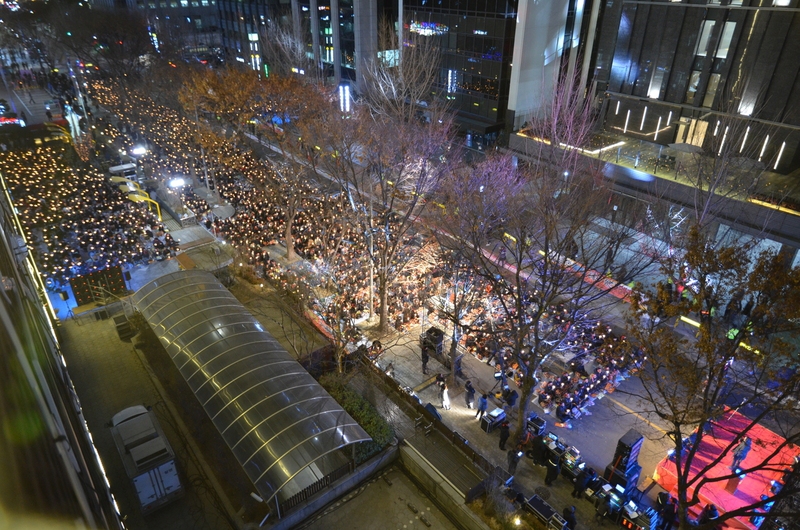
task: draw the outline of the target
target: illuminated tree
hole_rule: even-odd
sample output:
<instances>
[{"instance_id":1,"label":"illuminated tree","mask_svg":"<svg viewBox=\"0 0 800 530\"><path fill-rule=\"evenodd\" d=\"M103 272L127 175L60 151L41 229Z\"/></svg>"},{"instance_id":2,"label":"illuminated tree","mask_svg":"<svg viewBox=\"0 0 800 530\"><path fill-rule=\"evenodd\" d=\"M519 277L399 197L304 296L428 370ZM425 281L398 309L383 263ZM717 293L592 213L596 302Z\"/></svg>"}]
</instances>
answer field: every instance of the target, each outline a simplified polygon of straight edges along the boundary
<instances>
[{"instance_id":1,"label":"illuminated tree","mask_svg":"<svg viewBox=\"0 0 800 530\"><path fill-rule=\"evenodd\" d=\"M740 469L746 474L771 471L779 475L792 464L791 458L776 458L783 451L800 443L798 394L800 377L797 373L800 289L800 269L791 267L790 258L760 237L741 234L726 224L743 214L737 201L753 196L769 160L759 161L761 145L746 140L757 132L742 120L732 117L719 120L703 147L684 157L681 173L694 184L694 203L683 209L679 221L661 232L671 251L659 255L660 280L653 287L636 290L626 332L649 359L648 369L641 371L641 391L628 393L638 399L638 412L658 417L666 426L666 436L677 473L676 493L680 528L695 528L692 514L708 489L721 487L737 474L730 468L735 446L758 425L765 425L785 438L782 443L769 447L767 458L747 458ZM761 515L774 503L778 508L769 517L797 518L798 510L780 500L799 494L796 481L790 481L778 492L764 490L762 498L721 514L715 525L727 520ZM707 437L712 436L716 421L733 408L743 415L744 423L730 442L713 441L719 454L710 461L699 447ZM686 326L696 334L690 338L674 332L674 326Z\"/></svg>"},{"instance_id":2,"label":"illuminated tree","mask_svg":"<svg viewBox=\"0 0 800 530\"><path fill-rule=\"evenodd\" d=\"M439 195L443 208L437 210L436 224L443 228L439 240L444 247L453 249L469 260L473 273L485 282L493 318L484 319L481 330L511 354L510 363L518 366L521 395L515 435L520 438L525 430L529 408L542 375L541 368L554 354L565 349L583 328L592 327L602 315L604 306L617 301L617 297L608 295L649 266L653 258L640 253L630 252L623 243L632 233L631 229L612 221L611 188L600 176L599 166L583 158L575 147L587 145L593 124L589 110L578 88L567 79L562 79L546 114L530 118L529 134L537 139L528 155L517 164L510 156L489 156L482 162L452 174Z\"/></svg>"},{"instance_id":3,"label":"illuminated tree","mask_svg":"<svg viewBox=\"0 0 800 530\"><path fill-rule=\"evenodd\" d=\"M665 280L658 283L655 289L638 291L627 332L649 358L649 368L641 373L642 390L631 394L638 398L640 412L655 415L668 425L667 434L677 470L677 493L681 529L692 527L688 511L698 503L706 488L719 487L736 475L729 468L734 447L759 423L767 423L786 439L783 443L769 449L772 457L800 442L800 432L796 419L800 410L795 398L800 388L800 377L796 372L798 333L797 320L800 316L800 269L790 269L785 254L767 251L759 252L755 241L738 241L734 244L721 244L694 224L686 233L680 258L662 262ZM713 423L732 407L746 416L746 426L709 462L697 449L713 427ZM718 523L733 517L748 517L761 511L777 498L765 491L765 498L722 514ZM766 470L780 472L792 464L790 459L777 462L755 461L751 457L741 466L744 473ZM686 317L697 326L695 338L687 338L674 332L672 322ZM796 488L785 488L776 497L797 494ZM721 474L708 475L712 468L726 470ZM673 285L671 278L681 278L684 282Z\"/></svg>"}]
</instances>

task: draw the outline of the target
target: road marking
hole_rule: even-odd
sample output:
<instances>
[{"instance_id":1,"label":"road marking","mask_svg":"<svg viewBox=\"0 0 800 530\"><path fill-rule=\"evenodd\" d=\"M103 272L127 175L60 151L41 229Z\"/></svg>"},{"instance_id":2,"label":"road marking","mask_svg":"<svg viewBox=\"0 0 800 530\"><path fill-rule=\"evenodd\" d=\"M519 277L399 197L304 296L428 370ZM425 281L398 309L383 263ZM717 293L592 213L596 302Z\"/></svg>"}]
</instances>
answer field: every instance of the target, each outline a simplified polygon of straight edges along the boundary
<instances>
[{"instance_id":1,"label":"road marking","mask_svg":"<svg viewBox=\"0 0 800 530\"><path fill-rule=\"evenodd\" d=\"M611 398L607 395L605 399L610 401L621 408L649 425L654 429L665 435L669 432L655 424L648 419L627 406L623 404L617 400Z\"/></svg>"}]
</instances>

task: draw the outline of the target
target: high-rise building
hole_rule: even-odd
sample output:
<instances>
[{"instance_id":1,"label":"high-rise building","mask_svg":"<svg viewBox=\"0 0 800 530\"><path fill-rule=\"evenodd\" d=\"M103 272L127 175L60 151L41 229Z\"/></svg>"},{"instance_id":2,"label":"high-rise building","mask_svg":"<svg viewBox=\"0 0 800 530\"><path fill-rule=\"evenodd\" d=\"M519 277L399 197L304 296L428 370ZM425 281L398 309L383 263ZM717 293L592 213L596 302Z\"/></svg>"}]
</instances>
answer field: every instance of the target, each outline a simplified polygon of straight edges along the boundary
<instances>
[{"instance_id":1,"label":"high-rise building","mask_svg":"<svg viewBox=\"0 0 800 530\"><path fill-rule=\"evenodd\" d=\"M81 407L61 353L56 332L57 320L27 242L23 237L19 220L3 180L2 186L5 191L0 197L0 283L2 290L0 301L0 373L4 374L0 394L0 415L3 419L3 434L0 438L0 451L4 456L0 471L4 487L0 489L0 509L4 528L124 528L92 439L88 431Z\"/></svg>"},{"instance_id":2,"label":"high-rise building","mask_svg":"<svg viewBox=\"0 0 800 530\"><path fill-rule=\"evenodd\" d=\"M441 50L441 65L433 96L449 100L463 129L484 134L517 127L547 99L546 93L554 88L554 80L562 68L586 70L589 63L580 58L591 51L593 21L596 20L597 2L593 2L595 18L584 17L584 2L579 0L476 0L469 2L450 0L259 0L246 3L234 0L218 0L224 45L230 58L260 70L263 60L260 39L269 39L267 21L281 18L293 25L305 38L309 56L320 66L329 82L359 84L359 62L387 51L378 49L379 26L384 22L394 26L402 42L411 33L435 40Z\"/></svg>"},{"instance_id":3,"label":"high-rise building","mask_svg":"<svg viewBox=\"0 0 800 530\"><path fill-rule=\"evenodd\" d=\"M738 142L742 150L758 153L757 157L770 165L767 169L788 173L800 168L800 57L800 8L796 0L607 0L603 5L593 78L589 80L602 104L602 117L606 130L633 138L661 144L684 143L702 146L715 134L724 134L716 125L723 118L739 117L747 123L731 142Z\"/></svg>"},{"instance_id":4,"label":"high-rise building","mask_svg":"<svg viewBox=\"0 0 800 530\"><path fill-rule=\"evenodd\" d=\"M127 9L141 13L147 19L151 39L157 48L167 38L180 47L186 56L202 56L212 51L220 45L220 39L217 0L92 0L92 5L101 8Z\"/></svg>"}]
</instances>

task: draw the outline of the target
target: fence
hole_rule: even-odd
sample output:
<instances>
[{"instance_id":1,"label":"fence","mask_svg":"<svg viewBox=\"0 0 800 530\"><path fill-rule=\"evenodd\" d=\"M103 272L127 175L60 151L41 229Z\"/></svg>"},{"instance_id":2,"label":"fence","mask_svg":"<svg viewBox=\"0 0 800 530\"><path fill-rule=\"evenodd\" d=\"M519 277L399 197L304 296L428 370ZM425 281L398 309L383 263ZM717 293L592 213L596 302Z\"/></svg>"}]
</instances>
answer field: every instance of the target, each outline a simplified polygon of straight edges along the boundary
<instances>
[{"instance_id":1,"label":"fence","mask_svg":"<svg viewBox=\"0 0 800 530\"><path fill-rule=\"evenodd\" d=\"M354 470L354 465L353 461L348 461L348 463L330 473L315 483L307 487L281 503L279 507L279 513L281 517L285 516L291 509L299 505L316 494L328 487Z\"/></svg>"},{"instance_id":2,"label":"fence","mask_svg":"<svg viewBox=\"0 0 800 530\"><path fill-rule=\"evenodd\" d=\"M417 399L402 388L395 379L389 376L370 361L364 359L364 364L372 369L376 376L380 378L393 395L413 411L413 417L423 417L437 431L441 434L443 438L460 450L472 463L477 468L490 476L495 470L496 466L470 446L468 441L457 432L452 430L436 418Z\"/></svg>"}]
</instances>

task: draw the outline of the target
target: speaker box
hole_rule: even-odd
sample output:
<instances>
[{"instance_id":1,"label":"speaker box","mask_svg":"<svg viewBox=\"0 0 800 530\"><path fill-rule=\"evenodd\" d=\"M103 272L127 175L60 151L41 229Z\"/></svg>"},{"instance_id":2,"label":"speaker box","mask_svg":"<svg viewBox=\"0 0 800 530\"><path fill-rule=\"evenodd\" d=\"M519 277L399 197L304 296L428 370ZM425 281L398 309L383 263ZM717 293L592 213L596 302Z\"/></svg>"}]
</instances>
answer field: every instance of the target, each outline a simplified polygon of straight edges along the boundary
<instances>
[{"instance_id":1,"label":"speaker box","mask_svg":"<svg viewBox=\"0 0 800 530\"><path fill-rule=\"evenodd\" d=\"M628 432L619 439L611 466L615 467L626 472L631 468L638 464L638 456L644 441L643 435L631 428Z\"/></svg>"},{"instance_id":2,"label":"speaker box","mask_svg":"<svg viewBox=\"0 0 800 530\"><path fill-rule=\"evenodd\" d=\"M614 468L613 463L607 466L603 476L615 489L618 485L624 488L624 496L626 501L631 498L633 492L637 489L638 481L640 477L642 468L638 465L635 465L626 472L618 468Z\"/></svg>"},{"instance_id":3,"label":"speaker box","mask_svg":"<svg viewBox=\"0 0 800 530\"><path fill-rule=\"evenodd\" d=\"M59 290L59 295L62 301L68 301L69 299L69 295L66 290L61 290L60 292Z\"/></svg>"},{"instance_id":4,"label":"speaker box","mask_svg":"<svg viewBox=\"0 0 800 530\"><path fill-rule=\"evenodd\" d=\"M130 281L131 279L131 274L129 271L125 271L123 274L124 280L126 281Z\"/></svg>"}]
</instances>

